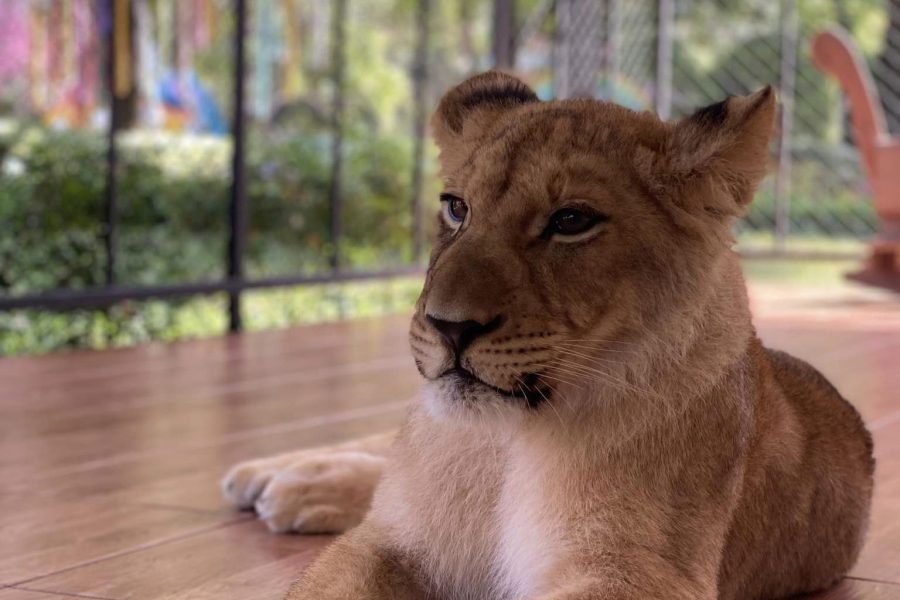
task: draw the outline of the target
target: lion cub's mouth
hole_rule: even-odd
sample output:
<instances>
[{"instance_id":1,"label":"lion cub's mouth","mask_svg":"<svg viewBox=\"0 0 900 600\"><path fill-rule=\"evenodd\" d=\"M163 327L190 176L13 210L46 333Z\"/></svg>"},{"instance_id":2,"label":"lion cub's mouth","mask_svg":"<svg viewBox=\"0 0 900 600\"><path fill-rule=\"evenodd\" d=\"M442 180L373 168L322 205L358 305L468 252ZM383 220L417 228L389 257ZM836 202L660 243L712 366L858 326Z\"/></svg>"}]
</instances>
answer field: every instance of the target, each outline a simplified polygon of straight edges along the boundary
<instances>
[{"instance_id":1,"label":"lion cub's mouth","mask_svg":"<svg viewBox=\"0 0 900 600\"><path fill-rule=\"evenodd\" d=\"M530 408L536 408L544 402L548 401L552 392L549 388L545 388L540 385L539 376L532 373L524 376L518 390L507 390L490 384L482 380L470 371L460 367L455 367L444 372L439 377L450 382L460 390L471 389L478 387L486 388L500 396L511 399L524 400Z\"/></svg>"}]
</instances>

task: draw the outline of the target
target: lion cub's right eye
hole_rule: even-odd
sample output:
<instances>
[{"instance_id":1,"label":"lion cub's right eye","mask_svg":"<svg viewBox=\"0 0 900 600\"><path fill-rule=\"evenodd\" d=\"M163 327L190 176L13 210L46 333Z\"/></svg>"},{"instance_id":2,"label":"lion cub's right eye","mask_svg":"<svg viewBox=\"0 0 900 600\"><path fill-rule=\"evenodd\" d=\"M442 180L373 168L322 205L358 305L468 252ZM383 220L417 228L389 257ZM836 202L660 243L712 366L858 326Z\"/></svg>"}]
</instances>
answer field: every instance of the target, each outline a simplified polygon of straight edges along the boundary
<instances>
[{"instance_id":1,"label":"lion cub's right eye","mask_svg":"<svg viewBox=\"0 0 900 600\"><path fill-rule=\"evenodd\" d=\"M464 221L468 212L468 206L464 200L451 194L441 194L440 199L443 205L443 211L451 225L457 227Z\"/></svg>"},{"instance_id":2,"label":"lion cub's right eye","mask_svg":"<svg viewBox=\"0 0 900 600\"><path fill-rule=\"evenodd\" d=\"M567 207L557 211L551 216L548 224L540 236L546 239L554 238L560 241L571 242L580 241L589 238L599 225L608 221L608 217L597 212L592 209L576 207Z\"/></svg>"}]
</instances>

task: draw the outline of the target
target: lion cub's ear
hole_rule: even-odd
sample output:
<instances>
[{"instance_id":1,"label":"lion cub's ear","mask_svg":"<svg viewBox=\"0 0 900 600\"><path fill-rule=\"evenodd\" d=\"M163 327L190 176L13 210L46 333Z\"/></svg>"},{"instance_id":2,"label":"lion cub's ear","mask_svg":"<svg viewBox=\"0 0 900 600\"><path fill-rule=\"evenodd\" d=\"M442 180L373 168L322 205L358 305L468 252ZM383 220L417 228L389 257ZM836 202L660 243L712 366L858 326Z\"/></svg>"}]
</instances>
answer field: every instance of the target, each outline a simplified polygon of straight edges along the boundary
<instances>
[{"instance_id":1,"label":"lion cub's ear","mask_svg":"<svg viewBox=\"0 0 900 600\"><path fill-rule=\"evenodd\" d=\"M524 83L515 77L499 71L489 71L467 79L448 91L443 97L432 119L432 126L436 142L441 150L442 163L453 162L453 155L459 154L462 146L468 141L473 141L480 137L501 114L516 107L529 103L539 101L537 95Z\"/></svg>"},{"instance_id":2,"label":"lion cub's ear","mask_svg":"<svg viewBox=\"0 0 900 600\"><path fill-rule=\"evenodd\" d=\"M758 185L766 174L769 156L769 145L773 135L776 110L776 100L774 90L770 86L750 96L734 97L702 109L675 125L666 158L668 175L680 190L676 201L689 211L701 210L707 215L722 217L740 216L753 198Z\"/></svg>"}]
</instances>

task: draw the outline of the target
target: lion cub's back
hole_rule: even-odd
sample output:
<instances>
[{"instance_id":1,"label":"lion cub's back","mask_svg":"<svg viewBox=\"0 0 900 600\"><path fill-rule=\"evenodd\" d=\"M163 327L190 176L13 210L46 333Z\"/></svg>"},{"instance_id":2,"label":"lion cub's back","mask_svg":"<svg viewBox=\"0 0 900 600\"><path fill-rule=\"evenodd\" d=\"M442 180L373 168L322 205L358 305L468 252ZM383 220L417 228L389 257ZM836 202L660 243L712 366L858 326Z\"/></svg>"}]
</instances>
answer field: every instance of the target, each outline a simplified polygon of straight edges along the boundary
<instances>
[{"instance_id":1,"label":"lion cub's back","mask_svg":"<svg viewBox=\"0 0 900 600\"><path fill-rule=\"evenodd\" d=\"M743 498L730 533L720 579L720 599L776 598L817 590L831 585L852 567L860 551L867 523L873 483L874 465L872 440L858 412L821 373L807 363L784 352L766 349L761 357L768 364L761 370L773 379L761 386L760 411L768 414L757 433L758 447L751 455ZM796 447L796 463L770 462L763 457L768 453L760 448L775 448L786 445ZM775 424L790 423L785 429Z\"/></svg>"},{"instance_id":2,"label":"lion cub's back","mask_svg":"<svg viewBox=\"0 0 900 600\"><path fill-rule=\"evenodd\" d=\"M867 516L873 487L875 462L872 437L855 407L816 369L804 361L781 351L767 349L773 365L776 377L787 398L795 403L807 423L811 444L810 450L818 453L816 463L823 469L819 474L830 480L835 478L855 492L854 499L859 502L859 510Z\"/></svg>"},{"instance_id":3,"label":"lion cub's back","mask_svg":"<svg viewBox=\"0 0 900 600\"><path fill-rule=\"evenodd\" d=\"M785 352L766 348L776 380L788 399L803 417L810 439L820 451L826 450L834 462L827 463L832 473L835 467L844 467L849 469L844 475L861 484L867 483L870 490L874 472L873 441L857 409L838 392L836 388L817 370L808 363Z\"/></svg>"}]
</instances>

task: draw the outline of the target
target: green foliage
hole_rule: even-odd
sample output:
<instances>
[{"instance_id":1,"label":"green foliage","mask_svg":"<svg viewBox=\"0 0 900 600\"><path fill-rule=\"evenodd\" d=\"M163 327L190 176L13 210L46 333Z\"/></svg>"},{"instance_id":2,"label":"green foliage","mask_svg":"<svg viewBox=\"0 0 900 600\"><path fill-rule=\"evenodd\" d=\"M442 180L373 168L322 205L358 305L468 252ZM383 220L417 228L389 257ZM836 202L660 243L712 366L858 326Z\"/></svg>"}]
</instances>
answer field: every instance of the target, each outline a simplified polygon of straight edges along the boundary
<instances>
[{"instance_id":1,"label":"green foliage","mask_svg":"<svg viewBox=\"0 0 900 600\"><path fill-rule=\"evenodd\" d=\"M92 348L101 349L157 340L170 341L181 338L217 335L225 330L225 303L223 298L198 298L187 302L174 304L162 301L126 302L104 311L78 311L66 313L53 313L31 310L23 310L0 314L0 356L46 352L68 348Z\"/></svg>"},{"instance_id":2,"label":"green foliage","mask_svg":"<svg viewBox=\"0 0 900 600\"><path fill-rule=\"evenodd\" d=\"M780 3L754 0L720 0L716 2L697 2L689 4L679 19L680 28L675 43L675 112L685 115L697 108L719 100L726 94L747 94L767 85L781 86L782 35L783 17ZM851 30L866 56L871 59L882 49L887 16L882 0L801 0L795 4L799 18L797 36L793 135L834 143L839 142L843 116L840 106L840 90L813 65L808 46L811 39L819 31L840 24ZM720 35L709 35L709 31L718 31Z\"/></svg>"},{"instance_id":3,"label":"green foliage","mask_svg":"<svg viewBox=\"0 0 900 600\"><path fill-rule=\"evenodd\" d=\"M101 206L98 198L102 197L104 175L102 170L103 142L95 136L78 132L62 133L31 126L19 130L16 136L7 141L0 179L0 287L13 293L58 287L83 287L95 284L102 271L98 266L102 243L100 238Z\"/></svg>"},{"instance_id":4,"label":"green foliage","mask_svg":"<svg viewBox=\"0 0 900 600\"><path fill-rule=\"evenodd\" d=\"M6 295L103 285L106 258L103 243L105 167L104 139L98 134L75 131L54 131L32 124L1 138L4 157L0 186L0 289ZM228 139L159 133L129 132L119 135L118 202L119 206L118 281L129 284L171 283L209 280L224 276L231 150ZM331 182L330 138L326 133L269 132L258 130L250 136L247 163L250 233L246 263L251 277L320 272L329 267L331 254L329 198ZM342 254L346 268L370 268L406 264L410 261L412 143L408 136L374 135L369 130L353 129L346 132L341 193L343 204ZM127 303L110 310L57 315L28 311L0 315L0 353L13 353L79 346L98 347L154 339L221 330L219 319L189 326L184 314L195 314L198 307L213 308L207 300ZM271 315L261 317L261 322L280 321Z\"/></svg>"},{"instance_id":5,"label":"green foliage","mask_svg":"<svg viewBox=\"0 0 900 600\"><path fill-rule=\"evenodd\" d=\"M792 153L791 177L784 200L788 210L791 236L809 239L816 238L819 249L828 249L819 242L831 237L831 251L839 251L846 242L855 242L854 247L859 250L860 242L876 231L878 221L871 198L871 194L861 170L858 153L849 146L828 146L813 140L795 146ZM759 191L749 209L746 217L739 227L742 236L748 236L757 241L762 239L754 233L772 233L776 221L777 201L774 174ZM836 230L845 232L843 238L836 235Z\"/></svg>"},{"instance_id":6,"label":"green foliage","mask_svg":"<svg viewBox=\"0 0 900 600\"><path fill-rule=\"evenodd\" d=\"M250 269L263 274L309 272L325 267L333 250L330 241L331 138L323 133L309 135L260 137L251 147L248 193L252 209ZM365 131L349 131L344 139L343 172L340 191L343 219L342 256L348 259L347 265L356 268L405 263L410 260L409 247L411 220L410 178L412 171L412 140L403 136L372 135Z\"/></svg>"},{"instance_id":7,"label":"green foliage","mask_svg":"<svg viewBox=\"0 0 900 600\"><path fill-rule=\"evenodd\" d=\"M78 311L64 314L27 310L0 313L0 356L46 352L68 348L109 348L156 340L165 341L219 335L226 330L226 299L222 294L177 302L151 301L122 303L105 311ZM245 322L249 331L350 318L363 318L411 311L422 284L421 278L411 277L391 280L310 286L247 292L245 299Z\"/></svg>"}]
</instances>

